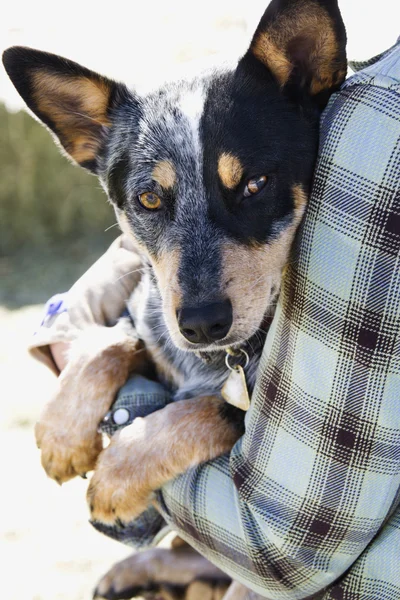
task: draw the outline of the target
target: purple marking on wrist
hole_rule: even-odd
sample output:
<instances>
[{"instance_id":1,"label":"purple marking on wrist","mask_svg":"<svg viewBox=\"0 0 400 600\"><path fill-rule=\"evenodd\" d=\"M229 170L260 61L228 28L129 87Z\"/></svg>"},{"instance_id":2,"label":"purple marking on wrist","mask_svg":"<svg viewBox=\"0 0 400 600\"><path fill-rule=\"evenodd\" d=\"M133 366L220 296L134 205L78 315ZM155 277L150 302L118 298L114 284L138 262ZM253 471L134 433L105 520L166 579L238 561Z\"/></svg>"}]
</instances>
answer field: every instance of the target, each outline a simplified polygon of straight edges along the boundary
<instances>
[{"instance_id":1,"label":"purple marking on wrist","mask_svg":"<svg viewBox=\"0 0 400 600\"><path fill-rule=\"evenodd\" d=\"M51 320L51 317L55 317L55 316L67 311L67 303L66 305L67 292L56 294L49 299L45 305L44 316L40 326L43 326Z\"/></svg>"}]
</instances>

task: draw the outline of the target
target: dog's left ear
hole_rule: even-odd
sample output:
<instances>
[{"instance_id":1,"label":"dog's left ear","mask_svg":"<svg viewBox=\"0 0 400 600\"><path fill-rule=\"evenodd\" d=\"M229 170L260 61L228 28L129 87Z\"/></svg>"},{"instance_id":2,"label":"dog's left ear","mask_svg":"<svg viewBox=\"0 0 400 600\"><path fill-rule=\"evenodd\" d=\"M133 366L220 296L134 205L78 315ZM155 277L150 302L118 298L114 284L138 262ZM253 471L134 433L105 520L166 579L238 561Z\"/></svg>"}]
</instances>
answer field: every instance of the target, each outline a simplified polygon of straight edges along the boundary
<instances>
[{"instance_id":1,"label":"dog's left ear","mask_svg":"<svg viewBox=\"0 0 400 600\"><path fill-rule=\"evenodd\" d=\"M93 172L97 172L98 158L109 130L113 111L128 92L125 87L97 74L74 62L56 55L24 47L11 47L3 53L3 62L6 70L15 87L30 109L55 135L69 156L77 163Z\"/></svg>"},{"instance_id":2,"label":"dog's left ear","mask_svg":"<svg viewBox=\"0 0 400 600\"><path fill-rule=\"evenodd\" d=\"M305 93L311 95L320 104L325 104L330 94L338 88L345 78L347 69L346 52L346 32L336 0L272 0L265 12L254 35L249 49L242 61L255 59L270 71L280 87L289 93Z\"/></svg>"}]
</instances>

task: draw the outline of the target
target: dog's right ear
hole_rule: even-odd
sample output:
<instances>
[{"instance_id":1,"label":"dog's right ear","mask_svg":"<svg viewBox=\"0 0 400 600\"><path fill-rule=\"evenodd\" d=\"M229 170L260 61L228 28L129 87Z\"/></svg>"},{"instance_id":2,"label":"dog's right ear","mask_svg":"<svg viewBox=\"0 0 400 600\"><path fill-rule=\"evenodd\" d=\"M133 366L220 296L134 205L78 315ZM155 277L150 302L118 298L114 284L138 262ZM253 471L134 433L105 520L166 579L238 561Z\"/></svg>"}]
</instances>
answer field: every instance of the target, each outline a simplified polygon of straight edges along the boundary
<instances>
[{"instance_id":1,"label":"dog's right ear","mask_svg":"<svg viewBox=\"0 0 400 600\"><path fill-rule=\"evenodd\" d=\"M3 53L3 63L8 74L18 92L35 115L54 133L69 156L77 163L95 173L97 172L98 158L111 124L111 116L114 109L129 93L125 87L95 73L71 61L52 54L24 47L11 47Z\"/></svg>"},{"instance_id":2,"label":"dog's right ear","mask_svg":"<svg viewBox=\"0 0 400 600\"><path fill-rule=\"evenodd\" d=\"M336 90L345 79L347 69L346 52L346 35L337 0L271 0L257 28L248 51L242 60L245 64L249 60L265 66L283 91L295 96L306 94L311 97L320 105L324 105L332 92Z\"/></svg>"}]
</instances>

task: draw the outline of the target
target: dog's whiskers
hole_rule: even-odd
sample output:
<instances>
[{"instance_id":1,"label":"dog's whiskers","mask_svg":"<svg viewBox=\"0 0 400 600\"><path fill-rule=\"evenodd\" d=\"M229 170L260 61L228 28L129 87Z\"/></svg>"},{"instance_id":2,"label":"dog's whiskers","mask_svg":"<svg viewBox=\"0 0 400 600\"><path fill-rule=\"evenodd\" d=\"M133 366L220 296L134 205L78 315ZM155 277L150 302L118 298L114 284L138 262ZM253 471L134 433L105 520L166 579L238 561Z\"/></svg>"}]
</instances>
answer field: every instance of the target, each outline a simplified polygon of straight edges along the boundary
<instances>
[{"instance_id":1,"label":"dog's whiskers","mask_svg":"<svg viewBox=\"0 0 400 600\"><path fill-rule=\"evenodd\" d=\"M116 222L105 229L104 232L106 232L115 227L119 225L119 224L120 223Z\"/></svg>"},{"instance_id":2,"label":"dog's whiskers","mask_svg":"<svg viewBox=\"0 0 400 600\"><path fill-rule=\"evenodd\" d=\"M263 334L267 335L268 333L268 331L260 327L258 328L257 329L255 333L257 334L261 332Z\"/></svg>"},{"instance_id":3,"label":"dog's whiskers","mask_svg":"<svg viewBox=\"0 0 400 600\"><path fill-rule=\"evenodd\" d=\"M143 267L133 270L129 271L126 273L125 273L119 277L113 282L116 283L125 277L131 274L133 274L137 272L144 272L144 268Z\"/></svg>"},{"instance_id":4,"label":"dog's whiskers","mask_svg":"<svg viewBox=\"0 0 400 600\"><path fill-rule=\"evenodd\" d=\"M156 344L158 344L164 335L166 338L166 342L168 343L170 340L168 334L168 332L164 330L160 335L156 342Z\"/></svg>"},{"instance_id":5,"label":"dog's whiskers","mask_svg":"<svg viewBox=\"0 0 400 600\"><path fill-rule=\"evenodd\" d=\"M267 281L272 279L272 276L267 276L266 278L264 274L263 274L260 276L254 281L252 286L247 289L247 292L249 292L260 283L260 281L264 280L268 280Z\"/></svg>"}]
</instances>

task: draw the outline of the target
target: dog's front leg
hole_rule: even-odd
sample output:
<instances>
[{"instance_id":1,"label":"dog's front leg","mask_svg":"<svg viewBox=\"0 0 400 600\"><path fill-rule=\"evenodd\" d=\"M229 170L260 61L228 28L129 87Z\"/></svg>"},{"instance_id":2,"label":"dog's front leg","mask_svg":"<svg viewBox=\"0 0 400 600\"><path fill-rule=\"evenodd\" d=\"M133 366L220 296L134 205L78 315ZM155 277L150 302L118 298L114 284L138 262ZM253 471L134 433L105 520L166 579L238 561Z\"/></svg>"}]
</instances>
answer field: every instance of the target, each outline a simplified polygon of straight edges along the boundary
<instances>
[{"instance_id":1,"label":"dog's front leg","mask_svg":"<svg viewBox=\"0 0 400 600\"><path fill-rule=\"evenodd\" d=\"M35 428L35 433L38 446L41 450L41 462L48 476L61 483L93 469L98 456L102 449L102 438L97 430L99 423L110 407L118 390L126 381L131 371L140 372L145 368L147 356L131 327L122 321L114 327L92 327L80 335L72 345L70 358L58 381L58 389L55 395L45 407Z\"/></svg>"},{"instance_id":2,"label":"dog's front leg","mask_svg":"<svg viewBox=\"0 0 400 600\"><path fill-rule=\"evenodd\" d=\"M209 396L175 402L144 418L139 418L114 436L109 447L101 454L88 490L88 500L93 520L109 524L113 523L117 520L127 523L131 521L146 509L152 497L152 493L168 481L192 467L230 451L242 432L234 422L225 417L225 402L217 397Z\"/></svg>"}]
</instances>

